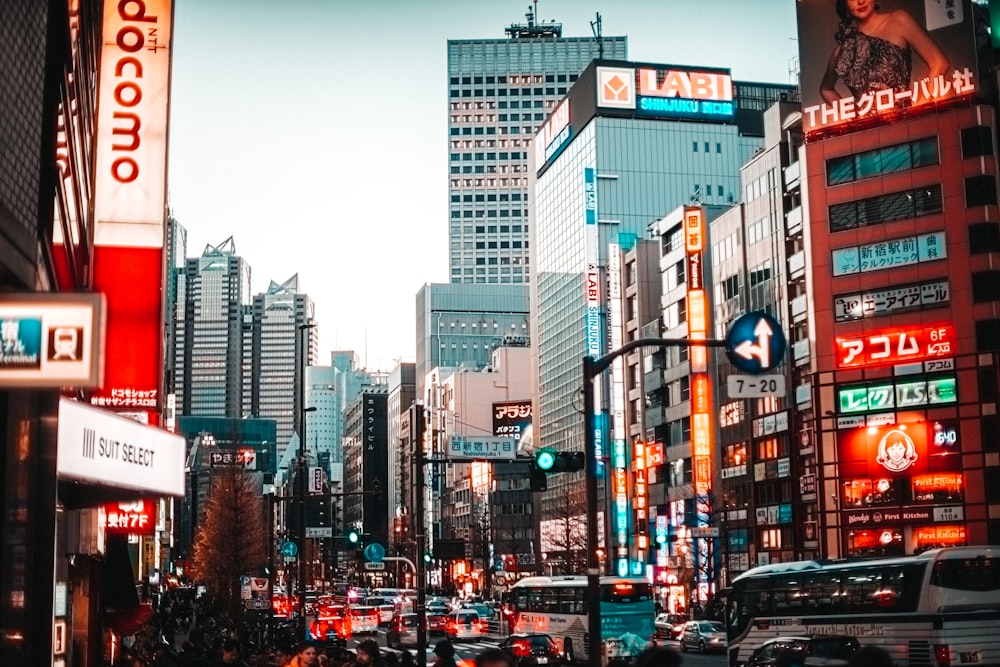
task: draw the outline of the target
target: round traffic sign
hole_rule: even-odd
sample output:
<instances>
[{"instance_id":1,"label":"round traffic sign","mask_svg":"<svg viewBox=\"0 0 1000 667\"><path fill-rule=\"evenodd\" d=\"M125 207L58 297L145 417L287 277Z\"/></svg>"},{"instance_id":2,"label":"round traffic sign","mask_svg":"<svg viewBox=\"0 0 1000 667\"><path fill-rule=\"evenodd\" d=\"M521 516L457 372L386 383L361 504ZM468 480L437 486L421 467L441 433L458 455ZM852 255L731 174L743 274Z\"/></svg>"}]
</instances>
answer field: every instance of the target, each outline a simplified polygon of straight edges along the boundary
<instances>
[{"instance_id":1,"label":"round traffic sign","mask_svg":"<svg viewBox=\"0 0 1000 667\"><path fill-rule=\"evenodd\" d=\"M266 610L271 608L271 601L266 599L249 599L245 601L245 608L249 610Z\"/></svg>"},{"instance_id":2,"label":"round traffic sign","mask_svg":"<svg viewBox=\"0 0 1000 667\"><path fill-rule=\"evenodd\" d=\"M296 543L290 540L286 540L281 543L279 549L280 553L285 557L294 558L298 552L298 548Z\"/></svg>"},{"instance_id":3,"label":"round traffic sign","mask_svg":"<svg viewBox=\"0 0 1000 667\"><path fill-rule=\"evenodd\" d=\"M507 582L505 577L501 575L499 575L494 577L494 583L499 586L504 586Z\"/></svg>"},{"instance_id":4,"label":"round traffic sign","mask_svg":"<svg viewBox=\"0 0 1000 667\"><path fill-rule=\"evenodd\" d=\"M740 316L730 327L726 337L726 350L728 358L736 367L745 372L755 374L764 373L774 368L783 360L786 350L786 337L779 323L773 317L762 311L753 311Z\"/></svg>"},{"instance_id":5,"label":"round traffic sign","mask_svg":"<svg viewBox=\"0 0 1000 667\"><path fill-rule=\"evenodd\" d=\"M364 550L364 557L370 562L377 563L382 561L385 555L385 549L380 543L369 543Z\"/></svg>"}]
</instances>

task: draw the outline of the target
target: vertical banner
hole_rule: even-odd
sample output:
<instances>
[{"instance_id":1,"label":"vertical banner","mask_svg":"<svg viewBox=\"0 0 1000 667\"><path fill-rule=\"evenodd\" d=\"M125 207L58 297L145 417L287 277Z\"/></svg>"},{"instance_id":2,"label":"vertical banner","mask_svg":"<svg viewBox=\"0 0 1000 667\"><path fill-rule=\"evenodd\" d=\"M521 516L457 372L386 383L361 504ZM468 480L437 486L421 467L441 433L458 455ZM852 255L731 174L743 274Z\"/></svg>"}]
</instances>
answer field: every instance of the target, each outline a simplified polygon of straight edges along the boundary
<instances>
[{"instance_id":1,"label":"vertical banner","mask_svg":"<svg viewBox=\"0 0 1000 667\"><path fill-rule=\"evenodd\" d=\"M91 396L92 404L128 413L143 422L158 423L164 357L162 335L168 103L170 82L172 15L172 0L105 0L95 139L93 287L108 299L105 385Z\"/></svg>"},{"instance_id":2,"label":"vertical banner","mask_svg":"<svg viewBox=\"0 0 1000 667\"><path fill-rule=\"evenodd\" d=\"M628 576L630 568L631 538L633 532L630 528L631 506L631 490L628 478L629 466L626 426L626 397L624 360L620 356L612 362L611 373L612 445L612 464L616 481L620 476L624 483L620 489L616 482L614 501L613 525L616 553L616 572L621 576ZM607 290L609 353L621 348L624 336L622 314L623 310L621 284L621 247L616 244L608 244Z\"/></svg>"},{"instance_id":3,"label":"vertical banner","mask_svg":"<svg viewBox=\"0 0 1000 667\"><path fill-rule=\"evenodd\" d=\"M599 241L597 187L596 169L588 167L584 169L585 254L584 280L585 304L586 354L596 360L602 357L604 348L603 341L605 337L601 325L601 308L602 304L601 273L599 261ZM596 466L599 475L603 474L605 454L604 426L606 422L602 411L603 400L601 383L597 382L594 387L595 425L594 439Z\"/></svg>"},{"instance_id":4,"label":"vertical banner","mask_svg":"<svg viewBox=\"0 0 1000 667\"><path fill-rule=\"evenodd\" d=\"M692 461L695 495L700 498L708 496L711 488L712 462L712 436L714 427L712 421L712 390L710 377L707 372L707 348L703 346L691 346L689 358L691 371L691 419ZM687 304L688 338L693 341L707 339L709 306L707 293L704 287L704 250L707 246L707 228L704 211L701 207L685 207L683 229L687 262Z\"/></svg>"}]
</instances>

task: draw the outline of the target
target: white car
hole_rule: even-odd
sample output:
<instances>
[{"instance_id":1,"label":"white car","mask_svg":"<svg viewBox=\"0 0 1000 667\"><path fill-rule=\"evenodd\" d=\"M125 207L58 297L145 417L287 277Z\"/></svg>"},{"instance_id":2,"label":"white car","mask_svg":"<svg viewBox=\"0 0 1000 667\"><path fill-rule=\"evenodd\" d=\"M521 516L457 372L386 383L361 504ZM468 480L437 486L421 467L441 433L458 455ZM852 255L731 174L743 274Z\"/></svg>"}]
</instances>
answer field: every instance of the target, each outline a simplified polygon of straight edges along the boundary
<instances>
[{"instance_id":1,"label":"white car","mask_svg":"<svg viewBox=\"0 0 1000 667\"><path fill-rule=\"evenodd\" d=\"M468 609L460 609L449 614L446 626L446 634L451 639L478 639L487 635L486 626L486 622L482 620L476 611Z\"/></svg>"},{"instance_id":2,"label":"white car","mask_svg":"<svg viewBox=\"0 0 1000 667\"><path fill-rule=\"evenodd\" d=\"M381 615L378 607L362 606L352 606L349 610L351 625L351 630L353 634L377 634Z\"/></svg>"}]
</instances>

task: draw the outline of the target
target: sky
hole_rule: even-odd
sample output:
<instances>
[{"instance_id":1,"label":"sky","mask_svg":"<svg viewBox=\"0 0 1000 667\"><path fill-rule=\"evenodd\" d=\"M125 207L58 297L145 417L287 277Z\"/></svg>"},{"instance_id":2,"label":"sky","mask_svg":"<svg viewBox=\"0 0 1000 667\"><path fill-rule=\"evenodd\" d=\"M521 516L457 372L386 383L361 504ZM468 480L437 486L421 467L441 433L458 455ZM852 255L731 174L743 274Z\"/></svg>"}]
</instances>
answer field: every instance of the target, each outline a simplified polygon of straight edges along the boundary
<instances>
[{"instance_id":1,"label":"sky","mask_svg":"<svg viewBox=\"0 0 1000 667\"><path fill-rule=\"evenodd\" d=\"M188 258L233 236L236 251L250 265L252 295L298 274L300 289L315 301L321 365L329 364L331 350L354 350L367 370L391 370L398 362L415 360L415 296L424 283L448 282L447 39L503 38L506 25L525 22L528 0L175 0L169 146L169 207L188 233ZM562 22L564 37L589 36L596 12L601 12L604 36L627 35L629 60L730 68L736 80L788 83L797 54L795 0L538 0L538 18Z\"/></svg>"}]
</instances>

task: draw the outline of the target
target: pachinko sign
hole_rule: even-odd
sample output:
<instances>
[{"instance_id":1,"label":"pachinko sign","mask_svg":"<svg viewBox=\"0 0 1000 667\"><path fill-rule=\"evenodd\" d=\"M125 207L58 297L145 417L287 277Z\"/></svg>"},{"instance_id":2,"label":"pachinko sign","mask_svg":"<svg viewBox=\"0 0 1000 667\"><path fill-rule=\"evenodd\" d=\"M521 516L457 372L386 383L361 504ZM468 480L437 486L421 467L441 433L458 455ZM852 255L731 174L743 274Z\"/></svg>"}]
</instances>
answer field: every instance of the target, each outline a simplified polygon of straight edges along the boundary
<instances>
[{"instance_id":1,"label":"pachinko sign","mask_svg":"<svg viewBox=\"0 0 1000 667\"><path fill-rule=\"evenodd\" d=\"M896 117L970 96L978 89L976 51L972 10L969 0L887 0L864 2L835 3L828 0L799 0L796 4L798 17L801 71L800 80L804 130L808 135L835 128L868 127L873 122L887 122Z\"/></svg>"}]
</instances>

